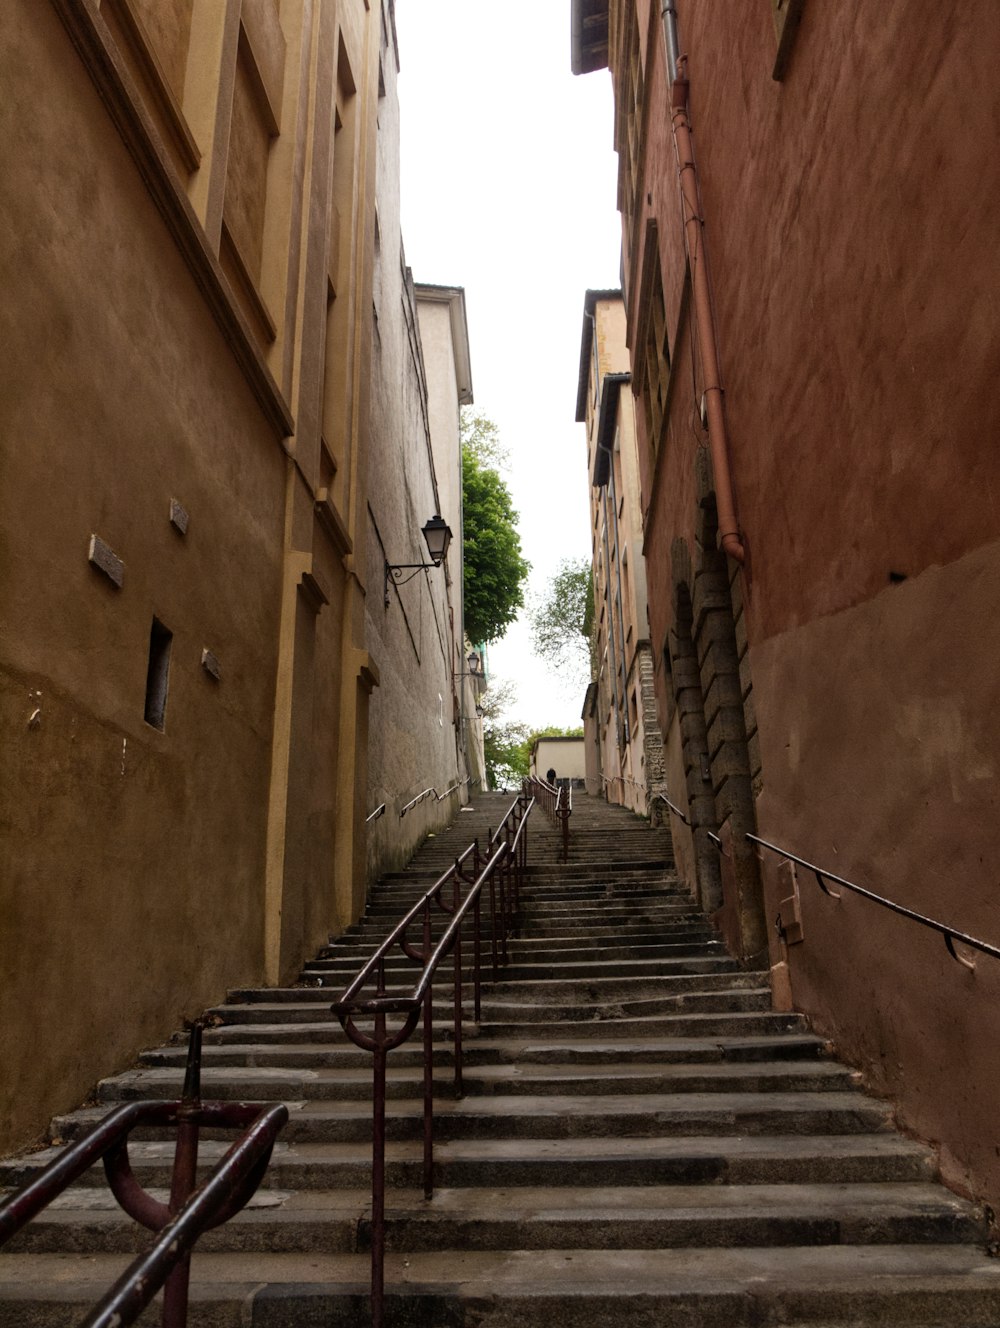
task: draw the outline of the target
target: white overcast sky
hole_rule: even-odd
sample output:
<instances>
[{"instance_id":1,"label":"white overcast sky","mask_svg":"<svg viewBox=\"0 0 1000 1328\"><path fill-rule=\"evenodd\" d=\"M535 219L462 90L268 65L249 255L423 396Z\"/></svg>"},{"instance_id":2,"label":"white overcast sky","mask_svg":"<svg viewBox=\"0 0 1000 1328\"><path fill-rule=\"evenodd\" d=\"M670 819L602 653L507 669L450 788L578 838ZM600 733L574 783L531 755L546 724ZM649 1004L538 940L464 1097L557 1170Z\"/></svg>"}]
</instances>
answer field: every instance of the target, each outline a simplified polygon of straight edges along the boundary
<instances>
[{"instance_id":1,"label":"white overcast sky","mask_svg":"<svg viewBox=\"0 0 1000 1328\"><path fill-rule=\"evenodd\" d=\"M584 428L574 418L585 290L619 286L620 224L615 208L617 159L613 151L613 111L608 71L576 77L570 72L570 3L562 0L397 0L402 169L401 204L405 252L416 281L465 287L475 408L495 421L513 462L508 476L525 554L533 566L529 589L541 592L562 557L590 557ZM491 675L515 682L519 698L509 714L533 726L579 724L583 698L579 684L567 689L532 652L527 621L520 621L489 652Z\"/></svg>"}]
</instances>

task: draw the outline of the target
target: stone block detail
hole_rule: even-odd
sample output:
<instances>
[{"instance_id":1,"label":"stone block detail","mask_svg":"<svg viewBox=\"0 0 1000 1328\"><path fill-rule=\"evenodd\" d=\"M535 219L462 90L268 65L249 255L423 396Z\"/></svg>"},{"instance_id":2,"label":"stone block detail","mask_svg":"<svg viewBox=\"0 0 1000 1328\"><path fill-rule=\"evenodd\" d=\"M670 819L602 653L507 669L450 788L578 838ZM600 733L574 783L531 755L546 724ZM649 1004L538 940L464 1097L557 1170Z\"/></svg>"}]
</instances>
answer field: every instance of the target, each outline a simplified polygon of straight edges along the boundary
<instances>
[{"instance_id":1,"label":"stone block detail","mask_svg":"<svg viewBox=\"0 0 1000 1328\"><path fill-rule=\"evenodd\" d=\"M713 780L717 792L727 780L741 776L748 778L750 774L749 761L746 743L741 741L723 741L712 755L711 761Z\"/></svg>"},{"instance_id":2,"label":"stone block detail","mask_svg":"<svg viewBox=\"0 0 1000 1328\"><path fill-rule=\"evenodd\" d=\"M742 707L722 707L708 726L708 749L714 763L715 755L723 743L746 744L746 732Z\"/></svg>"},{"instance_id":3,"label":"stone block detail","mask_svg":"<svg viewBox=\"0 0 1000 1328\"><path fill-rule=\"evenodd\" d=\"M718 711L726 706L742 708L743 700L738 673L716 676L705 694L704 705L706 720L710 725Z\"/></svg>"},{"instance_id":4,"label":"stone block detail","mask_svg":"<svg viewBox=\"0 0 1000 1328\"><path fill-rule=\"evenodd\" d=\"M104 574L119 590L123 585L125 565L122 559L117 556L107 543L95 534L91 534L88 552L88 559L93 567Z\"/></svg>"}]
</instances>

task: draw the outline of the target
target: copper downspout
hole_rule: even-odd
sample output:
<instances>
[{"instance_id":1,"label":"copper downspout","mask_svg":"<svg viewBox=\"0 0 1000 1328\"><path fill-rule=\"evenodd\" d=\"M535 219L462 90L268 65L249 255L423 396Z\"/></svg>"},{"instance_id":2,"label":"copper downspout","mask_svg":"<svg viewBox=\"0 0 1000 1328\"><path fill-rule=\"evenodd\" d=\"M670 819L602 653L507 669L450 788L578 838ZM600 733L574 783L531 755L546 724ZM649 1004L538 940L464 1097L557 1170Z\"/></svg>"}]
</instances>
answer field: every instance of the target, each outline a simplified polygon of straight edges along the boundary
<instances>
[{"instance_id":1,"label":"copper downspout","mask_svg":"<svg viewBox=\"0 0 1000 1328\"><path fill-rule=\"evenodd\" d=\"M701 212L698 179L688 113L688 80L686 76L686 56L676 62L676 76L672 85L672 132L683 203L685 244L691 272L697 334L705 382L704 391L710 452L712 460L721 548L742 565L747 557L736 518L721 381L710 292L707 259L704 244L704 220Z\"/></svg>"}]
</instances>

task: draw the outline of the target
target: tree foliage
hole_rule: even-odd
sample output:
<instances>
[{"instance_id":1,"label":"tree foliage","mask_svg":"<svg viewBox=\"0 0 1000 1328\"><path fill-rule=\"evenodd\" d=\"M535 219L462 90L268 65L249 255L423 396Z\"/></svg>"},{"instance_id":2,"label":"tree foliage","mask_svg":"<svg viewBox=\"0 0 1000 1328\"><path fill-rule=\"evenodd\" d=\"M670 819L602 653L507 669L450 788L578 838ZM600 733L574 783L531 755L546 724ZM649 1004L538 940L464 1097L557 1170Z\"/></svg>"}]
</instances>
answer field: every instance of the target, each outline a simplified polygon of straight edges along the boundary
<instances>
[{"instance_id":1,"label":"tree foliage","mask_svg":"<svg viewBox=\"0 0 1000 1328\"><path fill-rule=\"evenodd\" d=\"M472 642L490 642L498 640L513 621L524 602L523 588L530 566L522 555L520 538L517 528L518 514L513 508L510 492L498 473L485 459L494 445L496 427L477 415L476 434L466 443L464 417L462 455L463 479L464 579L465 630Z\"/></svg>"},{"instance_id":2,"label":"tree foliage","mask_svg":"<svg viewBox=\"0 0 1000 1328\"><path fill-rule=\"evenodd\" d=\"M465 406L461 408L461 420L460 425L462 446L470 449L480 463L499 472L506 470L509 464L509 453L500 440L498 426L486 416L475 412L471 407Z\"/></svg>"},{"instance_id":3,"label":"tree foliage","mask_svg":"<svg viewBox=\"0 0 1000 1328\"><path fill-rule=\"evenodd\" d=\"M485 763L490 785L494 789L519 782L527 772L527 767L522 768L522 749L528 734L527 726L506 717L504 713L514 702L516 695L513 684L494 679L479 701L483 714L483 728Z\"/></svg>"},{"instance_id":4,"label":"tree foliage","mask_svg":"<svg viewBox=\"0 0 1000 1328\"><path fill-rule=\"evenodd\" d=\"M592 569L589 559L562 559L544 594L533 603L530 613L534 651L555 669L575 677L591 679L595 673L593 633L594 623L594 599Z\"/></svg>"}]
</instances>

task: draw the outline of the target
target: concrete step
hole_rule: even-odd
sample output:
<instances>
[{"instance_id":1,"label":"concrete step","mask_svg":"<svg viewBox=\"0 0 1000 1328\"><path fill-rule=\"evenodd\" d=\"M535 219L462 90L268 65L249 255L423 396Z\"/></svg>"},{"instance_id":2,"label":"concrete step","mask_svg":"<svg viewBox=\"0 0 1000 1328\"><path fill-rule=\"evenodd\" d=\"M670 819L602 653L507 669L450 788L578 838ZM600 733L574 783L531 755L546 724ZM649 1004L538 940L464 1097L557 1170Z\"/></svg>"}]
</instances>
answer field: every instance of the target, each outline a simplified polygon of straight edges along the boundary
<instances>
[{"instance_id":1,"label":"concrete step","mask_svg":"<svg viewBox=\"0 0 1000 1328\"><path fill-rule=\"evenodd\" d=\"M419 1191L403 1190L393 1193L386 1234L387 1248L394 1251L595 1249L646 1250L709 1247L922 1243L958 1244L984 1239L985 1228L981 1212L932 1184L903 1183L811 1186L664 1186L587 1188L439 1189L429 1203ZM370 1194L366 1191L260 1192L232 1222L203 1236L199 1252L346 1253L370 1248ZM7 1247L10 1253L138 1253L149 1239L120 1209L107 1188L78 1188L66 1194ZM153 1196L164 1201L168 1191L156 1190Z\"/></svg>"},{"instance_id":2,"label":"concrete step","mask_svg":"<svg viewBox=\"0 0 1000 1328\"><path fill-rule=\"evenodd\" d=\"M618 1251L578 1249L391 1253L386 1266L386 1328L438 1328L442 1325L484 1328L652 1328L772 1328L896 1325L918 1328L957 1323L969 1328L990 1328L1000 1322L1000 1264L967 1244L717 1248ZM197 1254L190 1328L319 1328L356 1328L367 1321L368 1260L364 1254ZM9 1267L0 1294L0 1322L31 1328L60 1328L72 1324L125 1267L125 1255L0 1255Z\"/></svg>"},{"instance_id":3,"label":"concrete step","mask_svg":"<svg viewBox=\"0 0 1000 1328\"><path fill-rule=\"evenodd\" d=\"M443 1187L698 1184L792 1184L927 1181L935 1174L930 1151L891 1132L857 1135L678 1135L666 1137L497 1139L448 1140L435 1147L435 1182ZM278 1142L262 1188L286 1190L364 1188L370 1181L370 1145L357 1143L296 1143ZM173 1142L138 1141L130 1149L133 1172L145 1187L168 1185L173 1151ZM422 1182L421 1144L417 1140L387 1143L386 1174L388 1187L418 1187ZM0 1186L20 1185L57 1154L57 1149L45 1149L22 1158L0 1161ZM208 1169L228 1147L224 1141L206 1140L199 1150L199 1164Z\"/></svg>"},{"instance_id":4,"label":"concrete step","mask_svg":"<svg viewBox=\"0 0 1000 1328\"><path fill-rule=\"evenodd\" d=\"M503 1117L503 1138L642 1137L736 1131L746 1134L854 1134L884 1129L890 1120L887 1105L853 1091L763 1092L724 1090L678 1093L642 1091L619 1093L603 1084L600 1092L584 1092L577 1080L563 1081L563 1092L533 1093L529 1083L512 1095L498 1082L493 1093L453 1098L453 1076L447 1069L436 1075L435 1138L488 1138L495 1131L496 1117ZM289 1140L364 1141L371 1136L371 1110L368 1102L356 1096L338 1097L336 1071L318 1070L287 1071L260 1069L207 1071L205 1092L220 1100L286 1101L295 1108L282 1137ZM179 1096L178 1074L170 1070L135 1071L100 1084L100 1099L104 1106L149 1097ZM420 1090L414 1074L410 1098L394 1095L387 1107L387 1137L399 1139L417 1138L422 1130L421 1104L413 1090Z\"/></svg>"},{"instance_id":5,"label":"concrete step","mask_svg":"<svg viewBox=\"0 0 1000 1328\"><path fill-rule=\"evenodd\" d=\"M477 1038L464 1049L465 1066L512 1066L520 1073L533 1073L537 1063L593 1067L595 1072L630 1073L634 1067L662 1064L675 1072L696 1072L701 1066L753 1065L774 1062L795 1071L801 1066L835 1068L838 1073L851 1074L833 1062L817 1060L825 1053L825 1043L812 1035L788 1034L762 1038L696 1039L627 1039L606 1044L594 1039L575 1040L551 1038L508 1042ZM278 1042L249 1040L252 1028L237 1026L206 1031L203 1064L293 1065L338 1067L343 1072L353 1067L371 1066L371 1055L342 1039ZM140 1057L142 1064L184 1066L186 1051L181 1045L150 1049ZM420 1065L422 1052L412 1041L389 1054L389 1069ZM453 1064L452 1043L435 1042L434 1064ZM291 1036L296 1031L281 1025L273 1031Z\"/></svg>"},{"instance_id":6,"label":"concrete step","mask_svg":"<svg viewBox=\"0 0 1000 1328\"><path fill-rule=\"evenodd\" d=\"M650 965L646 971L638 964L634 975L622 977L589 976L575 981L557 977L518 982L508 977L510 966L501 970L504 979L496 984L488 981L488 973L481 974L485 1001L493 1011L502 1008L537 1009L539 1019L550 1009L553 1021L564 1017L564 1013L577 1015L595 1002L612 1000L624 1002L655 1001L712 993L744 993L754 1000L763 990L769 1006L771 993L761 985L763 974L738 970L709 973L659 972L661 965ZM345 975L320 973L295 987L244 989L229 992L229 999L233 1004L275 1003L319 1005L328 1009L346 984ZM408 994L413 990L419 970L412 967L386 969L386 994ZM452 1009L454 972L447 966L434 990L435 1009ZM465 974L462 985L468 1002L472 988L472 974ZM559 966L538 966L539 975Z\"/></svg>"}]
</instances>

